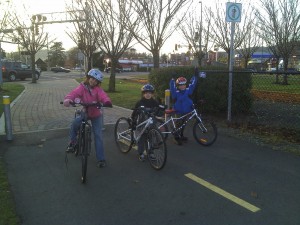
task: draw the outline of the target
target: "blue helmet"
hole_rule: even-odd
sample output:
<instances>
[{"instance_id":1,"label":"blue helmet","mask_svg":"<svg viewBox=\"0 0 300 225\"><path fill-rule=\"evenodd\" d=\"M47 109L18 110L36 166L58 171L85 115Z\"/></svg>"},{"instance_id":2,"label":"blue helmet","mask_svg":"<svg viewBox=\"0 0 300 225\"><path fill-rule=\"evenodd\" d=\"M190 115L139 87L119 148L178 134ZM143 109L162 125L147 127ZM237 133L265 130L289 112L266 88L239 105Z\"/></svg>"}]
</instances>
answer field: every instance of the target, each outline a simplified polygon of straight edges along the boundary
<instances>
[{"instance_id":1,"label":"blue helmet","mask_svg":"<svg viewBox=\"0 0 300 225\"><path fill-rule=\"evenodd\" d=\"M145 84L144 87L143 85L141 89L142 93L147 92L152 92L152 94L155 90L153 86L154 85L149 84Z\"/></svg>"},{"instance_id":2,"label":"blue helmet","mask_svg":"<svg viewBox=\"0 0 300 225\"><path fill-rule=\"evenodd\" d=\"M104 77L100 70L96 69L92 69L88 72L88 76L90 76L94 78L100 82L102 82Z\"/></svg>"}]
</instances>

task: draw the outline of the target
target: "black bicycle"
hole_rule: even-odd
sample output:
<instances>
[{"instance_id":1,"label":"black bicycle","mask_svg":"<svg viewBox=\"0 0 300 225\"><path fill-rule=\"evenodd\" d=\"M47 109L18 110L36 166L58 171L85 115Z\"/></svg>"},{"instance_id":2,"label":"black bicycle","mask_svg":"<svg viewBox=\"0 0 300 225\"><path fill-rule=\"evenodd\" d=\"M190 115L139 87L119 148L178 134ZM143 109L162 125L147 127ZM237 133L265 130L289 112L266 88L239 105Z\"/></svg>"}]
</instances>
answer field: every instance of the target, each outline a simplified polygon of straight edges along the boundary
<instances>
[{"instance_id":1,"label":"black bicycle","mask_svg":"<svg viewBox=\"0 0 300 225\"><path fill-rule=\"evenodd\" d=\"M91 141L92 143L91 134L91 130L92 126L89 121L87 117L89 107L93 106L94 108L95 106L100 109L103 105L100 103L84 103L79 100L75 99L75 102L70 103L73 107L79 106L83 106L83 109L78 110L75 110L75 118L81 116L82 120L80 126L80 128L77 135L77 141L74 147L74 152L75 156L81 156L81 162L82 166L81 173L81 182L84 183L86 182L87 172L88 156L90 155L91 151ZM63 102L60 103L63 104Z\"/></svg>"}]
</instances>

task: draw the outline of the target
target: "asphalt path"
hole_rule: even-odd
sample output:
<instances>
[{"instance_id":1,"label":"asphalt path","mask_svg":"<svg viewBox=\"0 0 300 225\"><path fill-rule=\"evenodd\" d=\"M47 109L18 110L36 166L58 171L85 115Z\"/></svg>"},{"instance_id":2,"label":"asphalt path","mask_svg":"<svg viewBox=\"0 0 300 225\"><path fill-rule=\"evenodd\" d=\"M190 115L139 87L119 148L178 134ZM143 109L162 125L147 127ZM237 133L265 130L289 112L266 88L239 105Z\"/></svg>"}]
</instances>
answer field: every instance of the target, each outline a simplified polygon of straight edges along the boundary
<instances>
[{"instance_id":1,"label":"asphalt path","mask_svg":"<svg viewBox=\"0 0 300 225\"><path fill-rule=\"evenodd\" d=\"M67 130L52 131L23 134L18 135L13 143L6 143L2 145L6 149L4 158L6 163L10 185L15 199L17 210L23 225L52 225L56 224L73 225L152 225L161 224L184 225L214 225L219 224L242 225L264 224L281 225L296 225L300 223L299 211L300 207L299 187L300 183L300 162L298 157L288 153L272 150L232 136L226 129L220 129L218 141L209 147L200 146L192 139L191 130L187 131L189 139L188 143L178 147L168 138L168 157L166 166L160 171L153 170L148 161L140 162L134 150L126 154L120 152L116 147L113 136L113 125L108 125L104 132L105 147L108 164L106 168L100 169L96 167L96 161L94 152L89 159L87 184L81 184L80 177L80 160L71 154L67 155L67 165L64 152L67 141Z\"/></svg>"}]
</instances>

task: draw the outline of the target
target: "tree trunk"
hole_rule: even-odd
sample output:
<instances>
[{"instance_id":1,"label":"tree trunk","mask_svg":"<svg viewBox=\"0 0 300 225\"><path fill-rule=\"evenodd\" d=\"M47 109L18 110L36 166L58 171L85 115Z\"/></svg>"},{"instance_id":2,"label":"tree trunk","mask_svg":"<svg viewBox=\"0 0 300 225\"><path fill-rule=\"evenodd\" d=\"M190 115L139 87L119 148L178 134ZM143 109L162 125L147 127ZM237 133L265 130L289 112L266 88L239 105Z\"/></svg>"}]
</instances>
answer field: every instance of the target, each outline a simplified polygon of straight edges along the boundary
<instances>
[{"instance_id":1,"label":"tree trunk","mask_svg":"<svg viewBox=\"0 0 300 225\"><path fill-rule=\"evenodd\" d=\"M115 74L116 68L118 64L118 60L116 60L112 58L111 57L112 62L111 60L111 69L110 71L111 73L109 81L109 90L107 91L111 92L115 92L115 82L116 84L115 79L116 81Z\"/></svg>"},{"instance_id":2,"label":"tree trunk","mask_svg":"<svg viewBox=\"0 0 300 225\"><path fill-rule=\"evenodd\" d=\"M36 79L35 70L35 53L31 53L31 62L32 76L32 83L37 83Z\"/></svg>"},{"instance_id":3,"label":"tree trunk","mask_svg":"<svg viewBox=\"0 0 300 225\"><path fill-rule=\"evenodd\" d=\"M152 50L153 59L154 67L155 68L159 68L159 50L155 49L156 50Z\"/></svg>"},{"instance_id":4,"label":"tree trunk","mask_svg":"<svg viewBox=\"0 0 300 225\"><path fill-rule=\"evenodd\" d=\"M284 63L284 71L287 72L288 64L288 57L283 57ZM288 75L286 74L283 75L283 80L282 84L284 85L288 85Z\"/></svg>"}]
</instances>

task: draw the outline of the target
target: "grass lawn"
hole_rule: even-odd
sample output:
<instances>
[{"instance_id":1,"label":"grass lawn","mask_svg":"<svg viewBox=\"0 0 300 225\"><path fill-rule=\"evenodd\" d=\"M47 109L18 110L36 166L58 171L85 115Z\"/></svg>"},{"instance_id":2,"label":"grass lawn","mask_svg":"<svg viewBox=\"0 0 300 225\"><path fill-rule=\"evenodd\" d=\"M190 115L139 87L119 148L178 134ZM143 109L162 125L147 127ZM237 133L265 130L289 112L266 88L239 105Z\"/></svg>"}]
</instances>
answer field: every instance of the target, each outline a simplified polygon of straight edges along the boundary
<instances>
[{"instance_id":1,"label":"grass lawn","mask_svg":"<svg viewBox=\"0 0 300 225\"><path fill-rule=\"evenodd\" d=\"M130 109L132 109L137 101L141 98L141 88L143 85L143 83L135 82L133 82L127 79L117 79L116 82L116 92L111 93L107 91L108 89L108 84L109 80L107 79L106 78L102 84L102 87L107 93L111 99L113 104L122 107Z\"/></svg>"},{"instance_id":2,"label":"grass lawn","mask_svg":"<svg viewBox=\"0 0 300 225\"><path fill-rule=\"evenodd\" d=\"M24 90L24 86L20 84L16 83L4 83L3 85L3 89L4 90L0 91L1 96L0 107L0 116L3 112L3 96L10 96L10 100L11 102Z\"/></svg>"},{"instance_id":3,"label":"grass lawn","mask_svg":"<svg viewBox=\"0 0 300 225\"><path fill-rule=\"evenodd\" d=\"M2 152L0 152L0 224L4 224L15 225L20 224L19 218L17 216L14 203L13 198L10 191L10 187L8 181L4 165L3 157L2 156ZM10 96L10 100L11 102L24 90L24 86L20 84L14 83L4 83L3 85L3 89L4 90L0 91L1 95L0 110L0 115L2 115L4 106L3 105L3 96Z\"/></svg>"},{"instance_id":4,"label":"grass lawn","mask_svg":"<svg viewBox=\"0 0 300 225\"><path fill-rule=\"evenodd\" d=\"M278 92L285 93L300 94L300 75L289 75L288 78L288 85L276 84L275 83L276 79L276 75L264 74L257 74L252 76L253 88L254 90L265 91ZM279 82L282 82L283 79L282 76L279 76Z\"/></svg>"}]
</instances>

